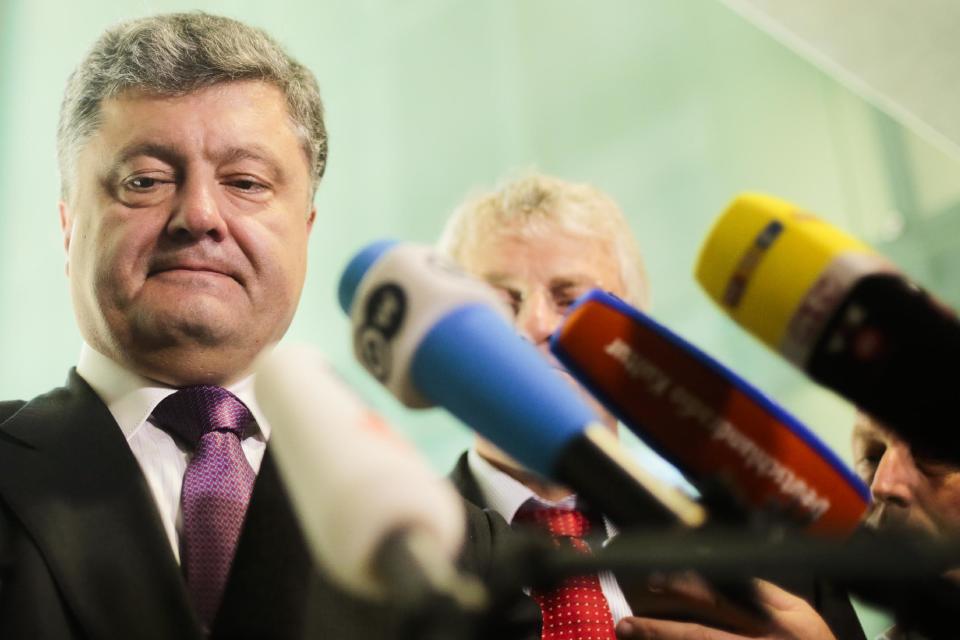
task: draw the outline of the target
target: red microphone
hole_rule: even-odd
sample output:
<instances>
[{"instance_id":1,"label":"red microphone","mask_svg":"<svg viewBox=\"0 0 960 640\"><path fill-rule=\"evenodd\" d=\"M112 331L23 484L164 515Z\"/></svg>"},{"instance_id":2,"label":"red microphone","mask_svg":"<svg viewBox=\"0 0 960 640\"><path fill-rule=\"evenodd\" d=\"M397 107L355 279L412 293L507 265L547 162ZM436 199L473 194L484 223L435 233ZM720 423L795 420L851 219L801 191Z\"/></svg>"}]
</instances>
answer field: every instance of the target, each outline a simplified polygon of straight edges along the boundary
<instances>
[{"instance_id":1,"label":"red microphone","mask_svg":"<svg viewBox=\"0 0 960 640\"><path fill-rule=\"evenodd\" d=\"M745 516L757 512L775 515L817 534L841 536L851 533L859 524L870 502L869 490L841 460L807 428L739 376L646 315L613 296L595 289L579 299L551 340L551 350L570 372L634 433L681 470L696 487L709 495L719 484L728 489Z\"/></svg>"}]
</instances>

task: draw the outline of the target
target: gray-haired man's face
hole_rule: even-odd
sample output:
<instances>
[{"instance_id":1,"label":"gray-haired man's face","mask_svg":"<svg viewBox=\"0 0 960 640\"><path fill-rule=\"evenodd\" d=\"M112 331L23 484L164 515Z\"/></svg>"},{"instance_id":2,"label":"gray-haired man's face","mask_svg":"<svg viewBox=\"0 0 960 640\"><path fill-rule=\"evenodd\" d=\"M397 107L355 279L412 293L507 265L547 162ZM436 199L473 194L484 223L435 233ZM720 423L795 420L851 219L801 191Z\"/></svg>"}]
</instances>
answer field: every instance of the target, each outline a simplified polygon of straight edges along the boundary
<instances>
[{"instance_id":1,"label":"gray-haired man's face","mask_svg":"<svg viewBox=\"0 0 960 640\"><path fill-rule=\"evenodd\" d=\"M304 280L308 236L313 220L309 164L290 122L283 94L270 84L250 81L218 84L183 96L167 97L130 93L103 102L100 127L80 151L71 199L60 206L73 301L81 332L92 347L139 373L170 384L227 383L246 373L257 353L283 335L293 315Z\"/></svg>"}]
</instances>

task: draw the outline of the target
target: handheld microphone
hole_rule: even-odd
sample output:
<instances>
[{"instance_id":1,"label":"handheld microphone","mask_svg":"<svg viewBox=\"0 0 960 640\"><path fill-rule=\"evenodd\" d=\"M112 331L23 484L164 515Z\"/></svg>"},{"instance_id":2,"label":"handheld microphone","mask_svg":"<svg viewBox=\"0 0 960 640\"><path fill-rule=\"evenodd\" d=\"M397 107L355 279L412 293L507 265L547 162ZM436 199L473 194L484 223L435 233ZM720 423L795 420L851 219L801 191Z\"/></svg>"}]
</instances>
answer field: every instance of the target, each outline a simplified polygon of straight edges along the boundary
<instances>
[{"instance_id":1,"label":"handheld microphone","mask_svg":"<svg viewBox=\"0 0 960 640\"><path fill-rule=\"evenodd\" d=\"M610 294L595 289L578 299L550 341L553 353L587 389L639 437L681 470L709 498L719 483L732 492L742 516L762 512L821 534L847 535L857 528L870 502L869 491L829 448L794 418L737 375L642 312Z\"/></svg>"},{"instance_id":2,"label":"handheld microphone","mask_svg":"<svg viewBox=\"0 0 960 640\"><path fill-rule=\"evenodd\" d=\"M814 380L845 397L895 431L914 446L942 459L960 461L960 430L951 428L954 413L949 402L956 387L951 371L960 357L960 323L951 310L901 274L895 266L858 240L785 201L769 196L749 193L738 196L716 222L702 248L696 265L696 278L711 298L742 327L811 376Z\"/></svg>"},{"instance_id":3,"label":"handheld microphone","mask_svg":"<svg viewBox=\"0 0 960 640\"><path fill-rule=\"evenodd\" d=\"M416 605L434 594L446 594L465 607L478 607L485 594L479 584L458 574L453 564L465 537L465 517L460 497L449 483L434 475L415 450L386 426L328 366L319 351L308 347L279 347L258 362L254 380L257 401L273 428L270 445L316 562L342 587L358 595Z\"/></svg>"},{"instance_id":4,"label":"handheld microphone","mask_svg":"<svg viewBox=\"0 0 960 640\"><path fill-rule=\"evenodd\" d=\"M364 247L349 263L339 283L339 302L352 319L355 353L360 362L408 407L441 406L531 470L571 488L621 526L651 526L681 523L693 527L703 523L707 515L701 506L636 465L580 397L535 348L519 336L508 321L509 311L490 286L469 276L428 247L385 241Z\"/></svg>"}]
</instances>

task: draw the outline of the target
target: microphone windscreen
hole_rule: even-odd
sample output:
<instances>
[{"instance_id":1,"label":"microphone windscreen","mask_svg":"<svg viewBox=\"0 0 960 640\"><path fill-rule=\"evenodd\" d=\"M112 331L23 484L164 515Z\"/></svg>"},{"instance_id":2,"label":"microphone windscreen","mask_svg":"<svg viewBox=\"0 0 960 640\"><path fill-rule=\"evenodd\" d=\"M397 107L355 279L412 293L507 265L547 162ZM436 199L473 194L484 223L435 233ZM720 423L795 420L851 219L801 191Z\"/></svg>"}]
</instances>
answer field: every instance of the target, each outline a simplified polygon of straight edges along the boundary
<instances>
[{"instance_id":1,"label":"microphone windscreen","mask_svg":"<svg viewBox=\"0 0 960 640\"><path fill-rule=\"evenodd\" d=\"M546 477L555 475L557 461L570 441L581 434L585 426L596 422L597 418L577 393L545 359L493 310L483 305L470 305L459 308L441 319L425 336L412 361L411 371L415 386L426 397L446 408L463 422L531 469Z\"/></svg>"},{"instance_id":2,"label":"microphone windscreen","mask_svg":"<svg viewBox=\"0 0 960 640\"><path fill-rule=\"evenodd\" d=\"M745 193L736 197L714 224L700 251L695 268L695 277L707 294L741 326L771 348L803 368L817 337L856 279L868 273L894 270L890 263L859 240L788 202L771 196L755 193Z\"/></svg>"},{"instance_id":3,"label":"microphone windscreen","mask_svg":"<svg viewBox=\"0 0 960 640\"><path fill-rule=\"evenodd\" d=\"M361 363L408 407L441 406L528 468L546 477L555 477L557 460L568 444L598 419L586 403L534 347L520 336L508 320L509 313L492 287L465 274L456 266L427 247L386 241L372 244L360 251L349 263L340 282L340 300L353 325L355 355Z\"/></svg>"},{"instance_id":4,"label":"microphone windscreen","mask_svg":"<svg viewBox=\"0 0 960 640\"><path fill-rule=\"evenodd\" d=\"M375 559L385 541L396 533L413 532L428 536L436 553L452 563L460 550L465 534L465 519L462 501L448 481L436 475L417 451L391 429L331 370L317 349L292 345L279 347L258 361L254 381L256 400L271 426L270 447L316 562L342 586L365 597L381 597L385 595L376 574Z\"/></svg>"}]
</instances>

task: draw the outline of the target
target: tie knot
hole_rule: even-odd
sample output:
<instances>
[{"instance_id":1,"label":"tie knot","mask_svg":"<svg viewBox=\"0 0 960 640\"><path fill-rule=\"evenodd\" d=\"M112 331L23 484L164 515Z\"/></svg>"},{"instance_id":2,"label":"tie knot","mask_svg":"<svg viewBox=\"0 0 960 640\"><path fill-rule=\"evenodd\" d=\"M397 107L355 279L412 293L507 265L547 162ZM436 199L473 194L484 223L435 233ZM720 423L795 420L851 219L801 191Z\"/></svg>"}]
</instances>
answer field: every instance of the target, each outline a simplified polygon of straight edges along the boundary
<instances>
[{"instance_id":1,"label":"tie knot","mask_svg":"<svg viewBox=\"0 0 960 640\"><path fill-rule=\"evenodd\" d=\"M589 533L591 526L590 521L586 514L579 510L575 510L541 506L534 503L529 503L520 510L515 518L517 522L531 524L549 532L553 537L564 536L576 538L583 538Z\"/></svg>"},{"instance_id":2,"label":"tie knot","mask_svg":"<svg viewBox=\"0 0 960 640\"><path fill-rule=\"evenodd\" d=\"M253 424L253 415L243 402L229 391L221 387L209 385L197 385L180 389L163 400L154 410L152 415L157 425L180 437L195 448L201 437L213 431L230 432L242 439L245 433Z\"/></svg>"}]
</instances>

